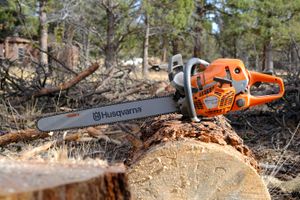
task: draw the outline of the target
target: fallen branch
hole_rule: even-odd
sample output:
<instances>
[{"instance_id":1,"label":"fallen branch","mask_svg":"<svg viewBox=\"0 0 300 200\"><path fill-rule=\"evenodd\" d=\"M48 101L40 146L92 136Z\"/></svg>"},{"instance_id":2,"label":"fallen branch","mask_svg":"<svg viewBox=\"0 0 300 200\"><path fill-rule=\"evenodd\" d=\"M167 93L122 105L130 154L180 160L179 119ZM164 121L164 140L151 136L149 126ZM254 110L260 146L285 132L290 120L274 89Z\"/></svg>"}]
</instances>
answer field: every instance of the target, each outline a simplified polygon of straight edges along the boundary
<instances>
[{"instance_id":1,"label":"fallen branch","mask_svg":"<svg viewBox=\"0 0 300 200\"><path fill-rule=\"evenodd\" d=\"M56 147L61 145L65 143L63 142L72 142L76 141L83 142L88 138L84 137L84 132L76 132L78 133L67 134L60 138L46 143L34 148L30 150L24 151L21 155L22 158L24 159L28 159L48 150L53 147L56 146ZM88 134L90 136L94 138L101 139L105 140L106 141L120 145L121 143L120 141L112 139L105 135L99 130L96 129L92 127L90 127L85 130Z\"/></svg>"},{"instance_id":2,"label":"fallen branch","mask_svg":"<svg viewBox=\"0 0 300 200\"><path fill-rule=\"evenodd\" d=\"M93 73L99 68L99 64L98 63L94 63L87 69L78 74L78 75L69 81L62 84L56 87L50 88L43 88L40 90L34 93L33 96L36 97L42 96L57 92L63 91L68 89L75 85L85 78Z\"/></svg>"},{"instance_id":3,"label":"fallen branch","mask_svg":"<svg viewBox=\"0 0 300 200\"><path fill-rule=\"evenodd\" d=\"M28 129L26 130L22 130L9 133L6 134L0 137L0 146L3 146L11 143L20 141L21 140L29 141L30 140L34 140L36 139L49 137L49 135L48 133L44 133L34 129Z\"/></svg>"}]
</instances>

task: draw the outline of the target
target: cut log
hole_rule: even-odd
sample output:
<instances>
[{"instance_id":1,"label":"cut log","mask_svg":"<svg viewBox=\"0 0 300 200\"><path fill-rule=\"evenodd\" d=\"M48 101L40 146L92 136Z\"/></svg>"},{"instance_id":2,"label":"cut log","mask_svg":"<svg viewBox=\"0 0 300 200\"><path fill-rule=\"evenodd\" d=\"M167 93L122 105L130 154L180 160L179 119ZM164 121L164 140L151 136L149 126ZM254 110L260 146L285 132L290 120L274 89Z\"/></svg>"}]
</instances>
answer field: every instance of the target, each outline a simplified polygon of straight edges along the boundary
<instances>
[{"instance_id":1,"label":"cut log","mask_svg":"<svg viewBox=\"0 0 300 200\"><path fill-rule=\"evenodd\" d=\"M56 200L76 200L121 199L130 199L130 194L128 188L127 179L124 171L124 167L113 167L105 168L98 165L67 164L31 163L22 161L0 160L0 199L3 200Z\"/></svg>"},{"instance_id":2,"label":"cut log","mask_svg":"<svg viewBox=\"0 0 300 200\"><path fill-rule=\"evenodd\" d=\"M131 194L134 199L141 199L145 200L156 199L218 199L250 199L248 200L262 199L266 200L270 198L267 188L258 173L258 165L252 153L247 146L244 145L242 139L236 134L223 116L216 117L208 121L203 121L200 123L195 123L185 122L180 119L180 115L166 115L147 121L142 129L143 131L141 136L144 146L132 153L132 157L128 162L128 176Z\"/></svg>"}]
</instances>

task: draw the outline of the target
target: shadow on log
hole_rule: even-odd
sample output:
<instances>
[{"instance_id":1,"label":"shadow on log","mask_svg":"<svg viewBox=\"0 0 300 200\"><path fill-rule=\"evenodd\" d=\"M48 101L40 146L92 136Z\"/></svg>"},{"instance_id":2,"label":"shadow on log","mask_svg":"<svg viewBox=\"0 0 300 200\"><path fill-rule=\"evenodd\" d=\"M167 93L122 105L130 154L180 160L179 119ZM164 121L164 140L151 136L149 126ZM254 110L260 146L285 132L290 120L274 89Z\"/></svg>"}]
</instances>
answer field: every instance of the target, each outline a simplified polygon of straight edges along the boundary
<instances>
[{"instance_id":1,"label":"shadow on log","mask_svg":"<svg viewBox=\"0 0 300 200\"><path fill-rule=\"evenodd\" d=\"M245 199L253 200L256 199L271 199L267 188L258 173L258 165L251 151L248 147L244 145L242 139L236 134L223 116L216 117L208 121L203 121L200 123L195 123L185 122L180 119L180 115L173 114L159 117L150 120L144 124L142 135L143 147L136 149L133 153L131 158L128 162L128 176L131 193L134 199L204 199Z\"/></svg>"}]
</instances>

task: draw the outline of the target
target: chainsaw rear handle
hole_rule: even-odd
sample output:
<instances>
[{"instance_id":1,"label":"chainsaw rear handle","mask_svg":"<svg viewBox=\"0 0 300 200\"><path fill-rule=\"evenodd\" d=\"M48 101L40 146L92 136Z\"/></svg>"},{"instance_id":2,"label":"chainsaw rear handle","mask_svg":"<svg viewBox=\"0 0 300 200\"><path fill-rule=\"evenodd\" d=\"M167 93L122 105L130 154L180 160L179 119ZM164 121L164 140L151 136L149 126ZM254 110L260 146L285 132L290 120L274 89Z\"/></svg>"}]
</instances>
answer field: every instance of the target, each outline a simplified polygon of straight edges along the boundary
<instances>
[{"instance_id":1,"label":"chainsaw rear handle","mask_svg":"<svg viewBox=\"0 0 300 200\"><path fill-rule=\"evenodd\" d=\"M184 86L185 98L187 105L187 110L191 121L195 122L199 122L200 120L197 116L194 105L194 103L192 95L191 78L193 67L195 65L203 64L202 63L201 59L197 58L192 58L190 59L189 59L184 70Z\"/></svg>"},{"instance_id":2,"label":"chainsaw rear handle","mask_svg":"<svg viewBox=\"0 0 300 200\"><path fill-rule=\"evenodd\" d=\"M275 83L279 85L280 90L278 94L266 95L257 96L249 95L249 106L253 106L265 103L267 103L280 98L284 95L284 84L282 79L278 77L260 73L252 71L249 71L249 80L250 78L249 84L249 88L253 85L258 82L269 83Z\"/></svg>"}]
</instances>

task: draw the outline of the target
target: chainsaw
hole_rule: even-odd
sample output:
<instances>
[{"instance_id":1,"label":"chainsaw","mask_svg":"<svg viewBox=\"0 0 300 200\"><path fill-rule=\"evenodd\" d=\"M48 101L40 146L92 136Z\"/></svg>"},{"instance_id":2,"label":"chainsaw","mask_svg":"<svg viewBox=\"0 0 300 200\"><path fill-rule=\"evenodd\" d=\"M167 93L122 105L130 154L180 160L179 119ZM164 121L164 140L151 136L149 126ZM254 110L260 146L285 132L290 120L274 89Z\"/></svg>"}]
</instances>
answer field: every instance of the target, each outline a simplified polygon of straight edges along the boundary
<instances>
[{"instance_id":1,"label":"chainsaw","mask_svg":"<svg viewBox=\"0 0 300 200\"><path fill-rule=\"evenodd\" d=\"M235 59L218 59L210 63L198 58L192 58L184 65L181 54L176 54L170 60L168 68L168 74L169 80L176 90L173 95L126 102L96 107L51 115L38 119L37 124L37 128L41 131L54 131L71 129L125 121L144 118L172 113L180 113L186 118L193 122L198 122L204 117L211 117L224 114L232 111L242 110L257 105L267 103L282 97L284 93L284 84L281 78L270 75L247 70L241 60ZM251 94L250 87L258 83L270 83L279 85L279 92L275 94L257 96Z\"/></svg>"}]
</instances>

